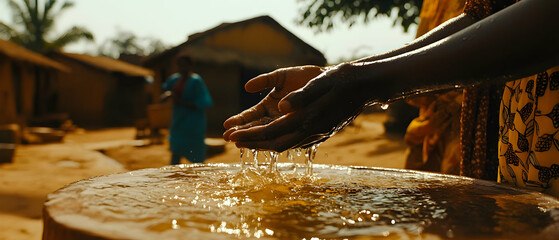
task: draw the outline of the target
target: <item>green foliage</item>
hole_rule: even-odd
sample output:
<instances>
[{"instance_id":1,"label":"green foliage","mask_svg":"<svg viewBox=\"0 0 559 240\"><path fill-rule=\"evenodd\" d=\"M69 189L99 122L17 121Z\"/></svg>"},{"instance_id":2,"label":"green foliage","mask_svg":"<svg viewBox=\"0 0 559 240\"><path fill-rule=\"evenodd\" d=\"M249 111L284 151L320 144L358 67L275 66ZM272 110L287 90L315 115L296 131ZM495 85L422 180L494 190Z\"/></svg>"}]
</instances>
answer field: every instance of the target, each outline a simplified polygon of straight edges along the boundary
<instances>
[{"instance_id":1,"label":"green foliage","mask_svg":"<svg viewBox=\"0 0 559 240\"><path fill-rule=\"evenodd\" d=\"M151 38L145 38L137 37L134 33L126 31L118 31L115 37L107 40L99 46L98 55L118 59L121 54L129 54L133 55L146 56L162 52L166 50L166 46L159 39Z\"/></svg>"},{"instance_id":2,"label":"green foliage","mask_svg":"<svg viewBox=\"0 0 559 240\"><path fill-rule=\"evenodd\" d=\"M73 6L73 3L66 1L56 8L57 0L47 0L41 7L37 0L8 0L8 6L11 8L13 25L9 25L0 21L0 37L16 43L38 53L46 53L50 51L60 49L69 44L83 39L92 41L94 37L87 29L75 26L62 33L60 36L52 38L50 41L46 39L52 30L56 19L63 11Z\"/></svg>"},{"instance_id":3,"label":"green foliage","mask_svg":"<svg viewBox=\"0 0 559 240\"><path fill-rule=\"evenodd\" d=\"M342 23L346 24L350 27L361 20L365 23L375 18L382 16L393 18L393 26L400 25L406 33L410 26L419 22L418 18L423 0L298 0L306 5L300 9L301 15L297 20L300 25L305 25L318 31L327 31L333 28L338 18Z\"/></svg>"}]
</instances>

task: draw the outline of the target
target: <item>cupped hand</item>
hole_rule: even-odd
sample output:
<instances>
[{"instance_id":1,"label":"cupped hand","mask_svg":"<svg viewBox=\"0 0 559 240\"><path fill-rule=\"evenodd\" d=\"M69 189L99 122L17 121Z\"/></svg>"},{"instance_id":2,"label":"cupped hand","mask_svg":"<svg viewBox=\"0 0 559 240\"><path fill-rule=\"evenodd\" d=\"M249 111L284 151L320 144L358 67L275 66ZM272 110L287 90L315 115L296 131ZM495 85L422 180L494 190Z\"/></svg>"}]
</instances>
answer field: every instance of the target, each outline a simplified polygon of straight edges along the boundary
<instances>
[{"instance_id":1,"label":"cupped hand","mask_svg":"<svg viewBox=\"0 0 559 240\"><path fill-rule=\"evenodd\" d=\"M280 101L278 109L279 117L271 119L267 122L261 122L257 124L249 124L229 132L228 139L235 142L238 147L272 150L280 152L295 147L306 147L325 140L340 130L358 115L371 96L363 84L355 79L354 70L349 64L343 64L324 72L311 80L301 89L291 92Z\"/></svg>"},{"instance_id":2,"label":"cupped hand","mask_svg":"<svg viewBox=\"0 0 559 240\"><path fill-rule=\"evenodd\" d=\"M273 88L273 90L260 102L254 106L226 120L223 125L227 129L223 135L224 139L228 141L231 133L238 130L266 124L282 116L278 108L278 104L282 98L293 91L303 87L308 81L325 71L324 67L308 65L303 66L284 68L279 69L272 72L260 75L247 82L245 86L246 91L252 93L259 92L263 90Z\"/></svg>"}]
</instances>

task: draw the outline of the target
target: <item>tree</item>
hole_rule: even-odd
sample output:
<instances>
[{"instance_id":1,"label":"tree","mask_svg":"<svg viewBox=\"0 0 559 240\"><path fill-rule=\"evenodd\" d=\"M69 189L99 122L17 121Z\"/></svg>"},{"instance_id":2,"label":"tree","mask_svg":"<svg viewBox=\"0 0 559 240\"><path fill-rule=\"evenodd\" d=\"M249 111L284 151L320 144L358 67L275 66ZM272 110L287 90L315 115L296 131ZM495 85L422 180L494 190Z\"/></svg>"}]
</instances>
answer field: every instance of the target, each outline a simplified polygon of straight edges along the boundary
<instances>
[{"instance_id":1,"label":"tree","mask_svg":"<svg viewBox=\"0 0 559 240\"><path fill-rule=\"evenodd\" d=\"M393 26L400 25L406 33L410 26L419 22L418 18L423 0L298 0L307 4L300 9L301 17L297 19L298 23L315 29L319 32L329 30L333 28L335 20L339 18L341 22L352 26L361 19L365 23L380 16L392 17L392 12L397 10L397 15L394 17Z\"/></svg>"},{"instance_id":2,"label":"tree","mask_svg":"<svg viewBox=\"0 0 559 240\"><path fill-rule=\"evenodd\" d=\"M38 0L22 0L18 1L14 0L9 0L8 4L12 12L13 23L11 26L0 21L0 37L16 43L38 53L46 53L53 50L61 49L65 46L83 39L92 41L94 39L93 34L86 29L78 26L74 26L64 32L51 40L47 40L47 36L51 34L56 19L65 10L73 6L72 2L66 1L56 8L57 0L47 0L43 6L39 6Z\"/></svg>"},{"instance_id":3,"label":"tree","mask_svg":"<svg viewBox=\"0 0 559 240\"><path fill-rule=\"evenodd\" d=\"M118 58L120 54L126 54L143 55L143 50L139 43L139 39L131 32L119 31L115 38L107 40L99 47L99 55L115 58Z\"/></svg>"},{"instance_id":4,"label":"tree","mask_svg":"<svg viewBox=\"0 0 559 240\"><path fill-rule=\"evenodd\" d=\"M98 53L99 55L108 57L117 58L122 54L136 55L141 56L147 56L164 51L166 47L160 40L153 38L146 37L144 38L137 37L134 33L126 31L119 30L114 38L106 40L104 43L99 46Z\"/></svg>"}]
</instances>

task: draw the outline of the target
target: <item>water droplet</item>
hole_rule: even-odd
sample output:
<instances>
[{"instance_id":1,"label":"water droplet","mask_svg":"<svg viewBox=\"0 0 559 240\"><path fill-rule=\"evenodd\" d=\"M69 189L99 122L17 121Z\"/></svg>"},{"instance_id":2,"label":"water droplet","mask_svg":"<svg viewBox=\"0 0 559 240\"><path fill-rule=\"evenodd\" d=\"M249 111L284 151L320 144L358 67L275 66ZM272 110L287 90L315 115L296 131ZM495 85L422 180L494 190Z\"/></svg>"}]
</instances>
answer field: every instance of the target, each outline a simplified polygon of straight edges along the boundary
<instances>
[{"instance_id":1,"label":"water droplet","mask_svg":"<svg viewBox=\"0 0 559 240\"><path fill-rule=\"evenodd\" d=\"M271 236L274 234L274 231L270 229L265 229L265 233Z\"/></svg>"},{"instance_id":2,"label":"water droplet","mask_svg":"<svg viewBox=\"0 0 559 240\"><path fill-rule=\"evenodd\" d=\"M174 219L172 221L172 229L179 229L180 227L177 223L177 221L178 220Z\"/></svg>"}]
</instances>

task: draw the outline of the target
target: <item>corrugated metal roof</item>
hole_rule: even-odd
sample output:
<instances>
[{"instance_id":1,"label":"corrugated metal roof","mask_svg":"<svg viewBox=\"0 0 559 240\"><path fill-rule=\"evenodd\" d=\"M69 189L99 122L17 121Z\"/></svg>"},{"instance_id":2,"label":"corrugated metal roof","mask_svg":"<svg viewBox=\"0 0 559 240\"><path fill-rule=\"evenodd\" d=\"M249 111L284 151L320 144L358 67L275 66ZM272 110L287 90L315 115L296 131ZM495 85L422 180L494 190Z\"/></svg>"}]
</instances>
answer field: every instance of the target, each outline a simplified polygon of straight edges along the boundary
<instances>
[{"instance_id":1,"label":"corrugated metal roof","mask_svg":"<svg viewBox=\"0 0 559 240\"><path fill-rule=\"evenodd\" d=\"M105 57L94 56L82 54L60 52L55 53L82 63L89 65L96 68L110 72L117 72L122 73L126 75L133 76L152 76L154 75L152 71L146 68L127 63L123 61L118 60Z\"/></svg>"},{"instance_id":2,"label":"corrugated metal roof","mask_svg":"<svg viewBox=\"0 0 559 240\"><path fill-rule=\"evenodd\" d=\"M26 49L14 43L0 39L0 54L6 55L8 57L20 61L28 62L42 66L64 71L68 71L68 68L61 64L55 61L41 55L32 51Z\"/></svg>"}]
</instances>

